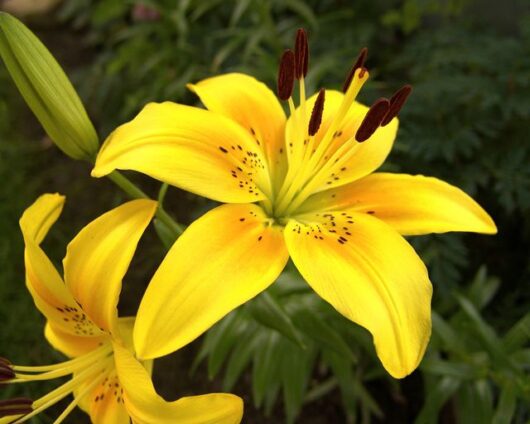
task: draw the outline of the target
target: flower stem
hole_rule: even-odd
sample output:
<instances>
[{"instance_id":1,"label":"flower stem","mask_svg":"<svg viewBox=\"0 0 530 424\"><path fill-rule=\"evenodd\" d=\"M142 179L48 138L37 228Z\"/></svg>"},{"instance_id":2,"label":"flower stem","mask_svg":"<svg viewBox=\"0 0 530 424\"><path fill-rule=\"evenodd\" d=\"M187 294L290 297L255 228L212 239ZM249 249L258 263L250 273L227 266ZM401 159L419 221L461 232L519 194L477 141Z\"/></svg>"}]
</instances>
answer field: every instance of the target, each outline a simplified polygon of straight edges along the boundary
<instances>
[{"instance_id":1,"label":"flower stem","mask_svg":"<svg viewBox=\"0 0 530 424\"><path fill-rule=\"evenodd\" d=\"M111 180L132 198L136 199L143 198L148 199L149 196L122 174L118 171L114 171L107 176Z\"/></svg>"},{"instance_id":2,"label":"flower stem","mask_svg":"<svg viewBox=\"0 0 530 424\"><path fill-rule=\"evenodd\" d=\"M141 198L149 199L150 197L121 173L117 171L114 171L107 177L132 198L136 199ZM181 235L184 230L183 226L176 222L163 208L160 203L156 213L157 219L164 223L175 235L176 238Z\"/></svg>"}]
</instances>

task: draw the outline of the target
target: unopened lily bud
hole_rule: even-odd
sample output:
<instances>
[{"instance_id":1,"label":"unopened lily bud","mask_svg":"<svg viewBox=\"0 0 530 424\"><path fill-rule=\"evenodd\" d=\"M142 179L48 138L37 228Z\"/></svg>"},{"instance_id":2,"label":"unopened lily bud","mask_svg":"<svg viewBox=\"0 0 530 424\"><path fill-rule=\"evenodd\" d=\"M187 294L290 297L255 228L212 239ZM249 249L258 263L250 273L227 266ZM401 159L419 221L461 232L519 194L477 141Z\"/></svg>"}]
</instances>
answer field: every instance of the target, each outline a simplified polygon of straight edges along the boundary
<instances>
[{"instance_id":1,"label":"unopened lily bud","mask_svg":"<svg viewBox=\"0 0 530 424\"><path fill-rule=\"evenodd\" d=\"M44 128L47 134L60 149L69 156L75 159L90 159L95 157L99 147L97 134L74 88L60 66L48 50L32 32L20 21L7 13L0 12L0 54L10 74L24 99Z\"/></svg>"}]
</instances>

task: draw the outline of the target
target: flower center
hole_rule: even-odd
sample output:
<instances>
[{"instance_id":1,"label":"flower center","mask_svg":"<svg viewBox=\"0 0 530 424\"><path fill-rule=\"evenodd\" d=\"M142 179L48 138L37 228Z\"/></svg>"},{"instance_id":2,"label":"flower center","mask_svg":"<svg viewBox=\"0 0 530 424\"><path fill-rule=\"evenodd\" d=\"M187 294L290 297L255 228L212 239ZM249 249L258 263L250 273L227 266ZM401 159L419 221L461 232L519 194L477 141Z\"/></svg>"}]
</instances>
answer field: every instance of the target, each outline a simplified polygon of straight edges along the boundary
<instances>
[{"instance_id":1,"label":"flower center","mask_svg":"<svg viewBox=\"0 0 530 424\"><path fill-rule=\"evenodd\" d=\"M364 116L360 116L357 122L350 122L349 118L357 96L370 75L364 65L368 49L362 49L345 81L343 89L344 95L332 117L328 115L324 126L322 122L326 106L325 91L321 89L311 107L306 99L305 81L308 65L308 53L307 36L304 30L298 30L294 54L290 49L284 53L280 62L278 78L278 95L280 99L288 102L291 116L285 134L285 146L288 164L286 173L272 201L272 215L280 222L295 213L308 197L337 183L347 174L348 163L361 144L372 136L379 127L387 125L397 114L405 102L411 90L411 86L406 86L396 92L389 101L383 98L376 101ZM299 83L299 108L295 107L292 95L296 78ZM342 129L347 125L353 125L355 129L350 139L344 139Z\"/></svg>"}]
</instances>

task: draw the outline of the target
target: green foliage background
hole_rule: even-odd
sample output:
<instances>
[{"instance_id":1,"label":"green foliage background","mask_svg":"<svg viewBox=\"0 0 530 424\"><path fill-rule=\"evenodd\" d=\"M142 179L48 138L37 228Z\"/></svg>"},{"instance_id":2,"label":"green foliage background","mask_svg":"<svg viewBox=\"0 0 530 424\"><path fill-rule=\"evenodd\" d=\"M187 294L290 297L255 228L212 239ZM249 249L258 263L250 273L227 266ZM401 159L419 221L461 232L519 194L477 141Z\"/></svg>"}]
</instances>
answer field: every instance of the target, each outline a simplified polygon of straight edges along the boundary
<instances>
[{"instance_id":1,"label":"green foliage background","mask_svg":"<svg viewBox=\"0 0 530 424\"><path fill-rule=\"evenodd\" d=\"M247 422L398 422L523 423L530 420L530 313L530 261L530 28L530 8L526 0L499 2L484 0L360 0L354 1L248 0L150 0L69 0L47 16L29 20L29 26L41 37L70 74L103 138L116 126L134 116L146 102L168 100L197 104L184 85L219 72L244 71L274 86L279 54L292 44L296 28L305 27L310 34L309 92L323 86L338 89L360 48L367 45L372 78L360 99L368 103L408 82L414 86L414 93L401 115L401 125L396 146L384 168L391 171L433 175L462 187L489 211L499 227L498 236L451 234L420 237L411 240L428 266L435 291L432 341L420 369L402 382L390 379L379 365L369 334L340 317L311 292L292 268L269 291L228 316L198 342L157 364L155 380L162 393L170 397L215 389L231 390L245 397ZM22 102L3 67L0 71L0 176L3 182L0 194L0 286L1 354L18 362L37 364L61 359L43 342L42 321L23 285L22 242L16 225L19 215L39 193L56 190L68 195L67 210L46 245L58 264L68 240L89 220L125 199L108 182L90 179L88 165L71 162L51 145ZM163 250L152 237L145 244L125 287L121 310L132 312ZM167 207L180 222L189 223L213 204L172 188L166 197ZM156 20L135 19L132 10L140 3L160 12ZM7 397L16 392L36 397L45 387L18 387L1 392ZM132 174L141 186L156 197L157 185ZM52 422L56 412L52 411L38 422Z\"/></svg>"}]
</instances>

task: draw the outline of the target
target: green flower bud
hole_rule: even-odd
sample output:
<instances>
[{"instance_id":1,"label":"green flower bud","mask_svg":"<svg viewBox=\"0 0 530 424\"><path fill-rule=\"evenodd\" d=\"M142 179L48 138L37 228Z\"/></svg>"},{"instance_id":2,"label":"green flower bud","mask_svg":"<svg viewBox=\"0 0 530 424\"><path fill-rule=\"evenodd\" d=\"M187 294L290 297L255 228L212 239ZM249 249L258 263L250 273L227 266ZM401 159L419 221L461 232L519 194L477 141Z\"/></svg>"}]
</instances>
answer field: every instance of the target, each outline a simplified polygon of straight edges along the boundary
<instances>
[{"instance_id":1,"label":"green flower bud","mask_svg":"<svg viewBox=\"0 0 530 424\"><path fill-rule=\"evenodd\" d=\"M59 148L69 156L75 159L93 159L98 151L99 145L97 134L75 90L63 70L48 50L32 32L20 21L7 13L0 12L0 55L3 59L10 74L25 100L44 128L48 135Z\"/></svg>"}]
</instances>

